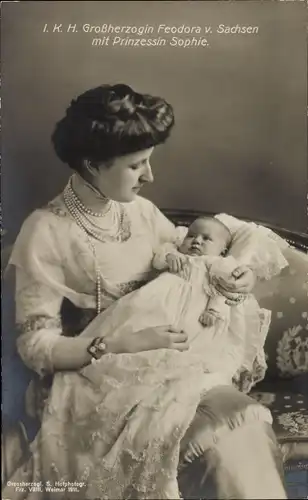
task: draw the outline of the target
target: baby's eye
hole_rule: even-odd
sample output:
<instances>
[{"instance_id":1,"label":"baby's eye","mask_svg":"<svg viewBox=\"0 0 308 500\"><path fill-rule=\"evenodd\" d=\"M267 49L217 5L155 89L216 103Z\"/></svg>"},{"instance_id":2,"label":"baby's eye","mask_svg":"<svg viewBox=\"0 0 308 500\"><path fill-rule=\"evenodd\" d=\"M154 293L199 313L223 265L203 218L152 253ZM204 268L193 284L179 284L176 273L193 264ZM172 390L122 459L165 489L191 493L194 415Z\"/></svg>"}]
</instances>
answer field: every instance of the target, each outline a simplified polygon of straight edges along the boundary
<instances>
[{"instance_id":1,"label":"baby's eye","mask_svg":"<svg viewBox=\"0 0 308 500\"><path fill-rule=\"evenodd\" d=\"M203 237L203 241L212 241L211 238L205 235Z\"/></svg>"}]
</instances>

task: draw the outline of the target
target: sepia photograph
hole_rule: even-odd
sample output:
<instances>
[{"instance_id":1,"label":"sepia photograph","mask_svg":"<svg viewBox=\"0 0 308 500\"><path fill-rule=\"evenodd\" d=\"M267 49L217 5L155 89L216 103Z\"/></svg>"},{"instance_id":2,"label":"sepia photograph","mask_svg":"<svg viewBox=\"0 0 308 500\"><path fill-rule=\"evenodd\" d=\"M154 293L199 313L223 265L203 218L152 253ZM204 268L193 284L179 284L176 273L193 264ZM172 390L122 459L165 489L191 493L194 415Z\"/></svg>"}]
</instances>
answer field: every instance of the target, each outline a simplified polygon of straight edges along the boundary
<instances>
[{"instance_id":1,"label":"sepia photograph","mask_svg":"<svg viewBox=\"0 0 308 500\"><path fill-rule=\"evenodd\" d=\"M35 1L1 2L1 184L2 384L2 500L143 500L308 499L308 330L307 3L301 0L115 1Z\"/></svg>"}]
</instances>

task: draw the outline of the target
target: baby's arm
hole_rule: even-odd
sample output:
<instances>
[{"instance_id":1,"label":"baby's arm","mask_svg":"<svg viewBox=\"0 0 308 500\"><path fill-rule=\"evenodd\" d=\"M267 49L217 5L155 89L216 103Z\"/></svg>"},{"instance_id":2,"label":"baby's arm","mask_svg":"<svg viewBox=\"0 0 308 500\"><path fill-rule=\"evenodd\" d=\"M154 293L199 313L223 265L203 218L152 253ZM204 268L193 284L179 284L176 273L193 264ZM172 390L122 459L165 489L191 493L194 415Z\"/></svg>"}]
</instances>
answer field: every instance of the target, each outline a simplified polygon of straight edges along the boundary
<instances>
[{"instance_id":1,"label":"baby's arm","mask_svg":"<svg viewBox=\"0 0 308 500\"><path fill-rule=\"evenodd\" d=\"M152 262L153 267L158 270L170 270L172 260L174 260L181 254L178 252L176 244L168 242L170 243L165 243L160 246L154 254Z\"/></svg>"},{"instance_id":2,"label":"baby's arm","mask_svg":"<svg viewBox=\"0 0 308 500\"><path fill-rule=\"evenodd\" d=\"M204 288L207 293L210 297L204 310L201 314L199 320L204 326L212 326L218 319L222 319L224 310L226 306L226 297L219 292L218 291L215 286L218 281L220 276L222 277L230 275L237 266L238 265L236 261L233 257L222 257L205 257L204 262L207 271L205 275ZM244 295L236 293L234 299L234 305L237 305L245 299Z\"/></svg>"}]
</instances>

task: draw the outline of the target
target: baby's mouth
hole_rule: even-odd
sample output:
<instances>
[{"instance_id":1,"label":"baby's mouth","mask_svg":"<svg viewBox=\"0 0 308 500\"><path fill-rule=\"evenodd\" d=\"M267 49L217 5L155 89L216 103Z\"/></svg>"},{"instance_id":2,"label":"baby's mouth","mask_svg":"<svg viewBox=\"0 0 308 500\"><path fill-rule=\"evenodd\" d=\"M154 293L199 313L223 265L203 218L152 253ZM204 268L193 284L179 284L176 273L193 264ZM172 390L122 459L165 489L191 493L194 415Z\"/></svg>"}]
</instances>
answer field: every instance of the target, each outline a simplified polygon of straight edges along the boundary
<instances>
[{"instance_id":1,"label":"baby's mouth","mask_svg":"<svg viewBox=\"0 0 308 500\"><path fill-rule=\"evenodd\" d=\"M200 254L201 250L199 246L197 245L191 245L190 249L190 253L195 253Z\"/></svg>"}]
</instances>

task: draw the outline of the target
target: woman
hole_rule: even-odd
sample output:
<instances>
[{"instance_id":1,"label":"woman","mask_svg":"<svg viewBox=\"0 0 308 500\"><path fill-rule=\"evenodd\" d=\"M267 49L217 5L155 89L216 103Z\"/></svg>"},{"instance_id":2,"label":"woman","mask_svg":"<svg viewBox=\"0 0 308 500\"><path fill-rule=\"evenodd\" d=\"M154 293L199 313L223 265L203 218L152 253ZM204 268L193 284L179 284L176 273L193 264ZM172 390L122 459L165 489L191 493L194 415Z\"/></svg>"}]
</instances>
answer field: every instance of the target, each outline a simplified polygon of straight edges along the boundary
<instances>
[{"instance_id":1,"label":"woman","mask_svg":"<svg viewBox=\"0 0 308 500\"><path fill-rule=\"evenodd\" d=\"M93 359L114 354L138 352L162 348L187 350L187 335L169 326L145 329L120 338L116 335L104 340L104 324L100 337L92 339L79 334L91 320L120 297L141 286L153 277L151 263L154 250L162 243L176 240L184 228L175 228L153 204L137 195L145 183L154 181L149 161L155 147L167 139L174 123L173 109L161 98L136 93L128 86L120 84L111 86L105 85L89 90L71 102L63 119L57 124L52 139L58 157L75 171L63 192L45 207L32 213L24 224L15 245L11 260L16 269L16 309L17 323L21 331L18 341L18 350L25 363L43 379L53 374L53 381L43 413L41 429L32 446L32 457L22 470L15 471L15 482L22 477L42 482L42 491L17 492L12 486L4 490L3 498L83 498L168 498L168 492L162 493L157 485L157 473L168 474L169 465L164 456L154 457L143 456L144 462L130 454L121 462L123 477L119 476L118 458L111 451L116 448L112 427L109 440L103 432L104 419L99 406L101 394L81 372ZM208 391L181 441L179 484L184 497L207 496L207 485L213 485L213 498L287 498L282 484L278 450L267 413L253 400L229 386L220 385ZM220 283L221 290L231 302L234 293L249 293L256 279L251 268L244 265L239 267L230 279ZM81 482L75 492L68 491L69 483L65 482L63 491L46 491L47 480L53 485L61 479ZM268 274L269 268L278 270L268 256L260 259L257 271L260 276ZM241 232L244 224L232 219L234 236ZM135 482L136 476L131 474L133 463L139 479L143 475L143 481ZM198 469L202 476L194 479ZM132 407L127 421L135 411ZM196 491L191 490L192 482Z\"/></svg>"}]
</instances>

